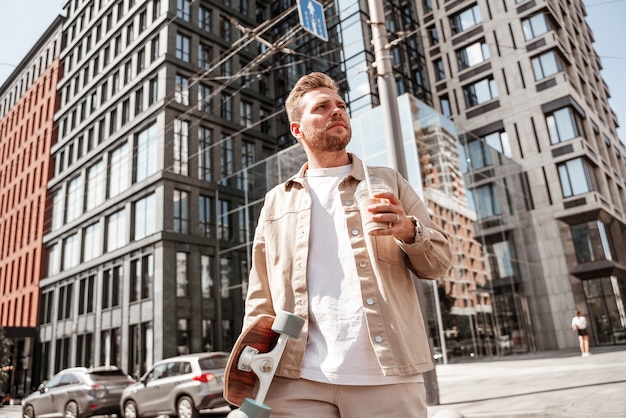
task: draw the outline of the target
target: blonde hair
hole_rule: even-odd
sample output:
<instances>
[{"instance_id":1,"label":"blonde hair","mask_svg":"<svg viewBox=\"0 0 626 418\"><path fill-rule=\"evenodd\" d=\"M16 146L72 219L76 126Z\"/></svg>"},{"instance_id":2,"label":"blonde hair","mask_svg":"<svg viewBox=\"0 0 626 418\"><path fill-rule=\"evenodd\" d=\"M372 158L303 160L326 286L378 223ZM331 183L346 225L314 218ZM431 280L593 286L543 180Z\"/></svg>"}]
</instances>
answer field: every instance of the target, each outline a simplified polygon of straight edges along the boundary
<instances>
[{"instance_id":1,"label":"blonde hair","mask_svg":"<svg viewBox=\"0 0 626 418\"><path fill-rule=\"evenodd\" d=\"M285 105L289 122L299 122L302 116L301 99L303 95L314 89L325 87L334 90L337 94L339 90L336 83L332 78L325 74L320 72L312 72L300 78L293 87L286 100Z\"/></svg>"}]
</instances>

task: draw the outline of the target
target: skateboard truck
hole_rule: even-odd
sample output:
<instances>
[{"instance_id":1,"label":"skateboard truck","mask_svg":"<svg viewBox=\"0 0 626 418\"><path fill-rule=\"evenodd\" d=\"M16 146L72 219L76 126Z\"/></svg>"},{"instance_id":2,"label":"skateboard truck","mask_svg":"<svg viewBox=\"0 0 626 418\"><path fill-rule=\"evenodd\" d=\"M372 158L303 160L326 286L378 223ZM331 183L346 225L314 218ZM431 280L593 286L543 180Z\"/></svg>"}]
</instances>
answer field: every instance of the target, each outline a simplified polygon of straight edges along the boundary
<instances>
[{"instance_id":1,"label":"skateboard truck","mask_svg":"<svg viewBox=\"0 0 626 418\"><path fill-rule=\"evenodd\" d=\"M240 409L232 412L228 416L228 418L268 418L271 412L271 408L263 403L267 394L276 370L278 364L281 358L289 338L295 339L299 339L304 323L304 319L294 314L283 311L278 311L271 328L278 336L276 344L272 350L266 353L261 353L257 348L250 346L244 346L237 361L237 369L241 371L254 373L258 379L258 390L254 400L250 398L245 398L241 404Z\"/></svg>"}]
</instances>

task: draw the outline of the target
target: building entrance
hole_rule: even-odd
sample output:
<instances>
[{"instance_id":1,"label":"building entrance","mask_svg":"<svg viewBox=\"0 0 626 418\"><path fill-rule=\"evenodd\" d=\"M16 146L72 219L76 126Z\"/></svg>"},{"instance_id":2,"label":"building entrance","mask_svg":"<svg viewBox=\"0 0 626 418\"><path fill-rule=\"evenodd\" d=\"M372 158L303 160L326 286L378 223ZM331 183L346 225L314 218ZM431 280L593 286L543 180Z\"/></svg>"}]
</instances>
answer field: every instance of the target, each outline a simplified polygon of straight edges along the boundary
<instances>
[{"instance_id":1,"label":"building entrance","mask_svg":"<svg viewBox=\"0 0 626 418\"><path fill-rule=\"evenodd\" d=\"M588 319L592 328L594 341L596 345L603 345L626 344L626 311L624 303L626 299L626 285L624 279L619 279L615 276L587 280L583 281L583 285L588 311Z\"/></svg>"}]
</instances>

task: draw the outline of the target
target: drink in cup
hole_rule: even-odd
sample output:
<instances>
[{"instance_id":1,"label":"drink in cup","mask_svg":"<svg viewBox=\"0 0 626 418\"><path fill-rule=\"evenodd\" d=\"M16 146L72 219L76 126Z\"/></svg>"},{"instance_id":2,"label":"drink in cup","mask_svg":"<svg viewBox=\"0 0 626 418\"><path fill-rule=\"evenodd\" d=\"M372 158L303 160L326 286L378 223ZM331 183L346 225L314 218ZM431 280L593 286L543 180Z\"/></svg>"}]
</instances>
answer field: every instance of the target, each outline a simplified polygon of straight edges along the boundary
<instances>
[{"instance_id":1,"label":"drink in cup","mask_svg":"<svg viewBox=\"0 0 626 418\"><path fill-rule=\"evenodd\" d=\"M388 199L374 198L373 195L378 192L387 192L392 190L383 180L376 177L369 177L369 190L368 187L368 182L364 180L359 183L355 192L355 199L357 202L360 209L361 217L365 233L369 234L373 231L383 229L387 229L389 226L388 222L371 221L373 213L368 211L368 207L373 204L383 203L387 203Z\"/></svg>"}]
</instances>

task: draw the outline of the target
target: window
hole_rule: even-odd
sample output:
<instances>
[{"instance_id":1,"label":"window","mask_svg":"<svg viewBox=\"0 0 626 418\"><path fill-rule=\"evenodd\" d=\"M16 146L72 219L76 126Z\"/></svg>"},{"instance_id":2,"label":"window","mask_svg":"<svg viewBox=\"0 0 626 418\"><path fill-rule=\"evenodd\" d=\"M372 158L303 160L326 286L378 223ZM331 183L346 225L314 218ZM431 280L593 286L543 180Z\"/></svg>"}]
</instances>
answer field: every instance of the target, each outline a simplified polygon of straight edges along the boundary
<instances>
[{"instance_id":1,"label":"window","mask_svg":"<svg viewBox=\"0 0 626 418\"><path fill-rule=\"evenodd\" d=\"M201 180L210 181L212 180L212 129L200 125L198 135L198 145L199 177Z\"/></svg>"},{"instance_id":2,"label":"window","mask_svg":"<svg viewBox=\"0 0 626 418\"><path fill-rule=\"evenodd\" d=\"M508 135L506 132L495 132L485 136L481 138L487 145L509 158L513 157L512 156Z\"/></svg>"},{"instance_id":3,"label":"window","mask_svg":"<svg viewBox=\"0 0 626 418\"><path fill-rule=\"evenodd\" d=\"M200 195L199 198L199 230L202 236L210 238L214 236L213 227L214 217L213 215L215 202L212 197Z\"/></svg>"},{"instance_id":4,"label":"window","mask_svg":"<svg viewBox=\"0 0 626 418\"><path fill-rule=\"evenodd\" d=\"M143 102L144 98L143 91L143 86L140 86L135 92L135 109L134 111L135 115L139 115L143 110L143 106L144 106Z\"/></svg>"},{"instance_id":5,"label":"window","mask_svg":"<svg viewBox=\"0 0 626 418\"><path fill-rule=\"evenodd\" d=\"M208 70L211 68L212 52L211 47L205 44L200 43L198 47L198 66L203 69Z\"/></svg>"},{"instance_id":6,"label":"window","mask_svg":"<svg viewBox=\"0 0 626 418\"><path fill-rule=\"evenodd\" d=\"M52 276L59 273L61 270L61 245L58 243L55 244L48 247L48 276Z\"/></svg>"},{"instance_id":7,"label":"window","mask_svg":"<svg viewBox=\"0 0 626 418\"><path fill-rule=\"evenodd\" d=\"M176 58L180 59L186 62L190 62L190 45L191 41L190 37L181 34L177 34L176 37L176 53L175 51Z\"/></svg>"},{"instance_id":8,"label":"window","mask_svg":"<svg viewBox=\"0 0 626 418\"><path fill-rule=\"evenodd\" d=\"M189 287L187 273L187 253L183 252L176 252L176 297L186 297L189 293Z\"/></svg>"},{"instance_id":9,"label":"window","mask_svg":"<svg viewBox=\"0 0 626 418\"><path fill-rule=\"evenodd\" d=\"M72 296L73 284L68 284L59 288L58 292L57 315L57 319L60 320L71 318Z\"/></svg>"},{"instance_id":10,"label":"window","mask_svg":"<svg viewBox=\"0 0 626 418\"><path fill-rule=\"evenodd\" d=\"M221 97L221 117L226 120L231 121L232 121L232 99L230 95L226 93L224 93Z\"/></svg>"},{"instance_id":11,"label":"window","mask_svg":"<svg viewBox=\"0 0 626 418\"><path fill-rule=\"evenodd\" d=\"M66 222L69 222L77 218L82 214L83 204L83 181L82 176L78 176L71 180L68 185L66 208Z\"/></svg>"},{"instance_id":12,"label":"window","mask_svg":"<svg viewBox=\"0 0 626 418\"><path fill-rule=\"evenodd\" d=\"M174 208L173 221L174 231L181 233L189 233L189 211L188 192L183 191L179 190L174 190L173 195L173 204Z\"/></svg>"},{"instance_id":13,"label":"window","mask_svg":"<svg viewBox=\"0 0 626 418\"><path fill-rule=\"evenodd\" d=\"M133 212L134 220L134 239L137 240L152 234L157 230L156 205L156 198L154 193L142 199L141 199L134 203Z\"/></svg>"},{"instance_id":14,"label":"window","mask_svg":"<svg viewBox=\"0 0 626 418\"><path fill-rule=\"evenodd\" d=\"M126 221L125 212L123 209L107 217L107 225L106 248L107 252L110 252L126 244Z\"/></svg>"},{"instance_id":15,"label":"window","mask_svg":"<svg viewBox=\"0 0 626 418\"><path fill-rule=\"evenodd\" d=\"M148 105L150 106L157 102L158 96L158 79L155 75L155 77L151 78L149 82L149 101Z\"/></svg>"},{"instance_id":16,"label":"window","mask_svg":"<svg viewBox=\"0 0 626 418\"><path fill-rule=\"evenodd\" d=\"M157 172L158 148L158 132L156 124L152 124L141 132L135 135L134 148L134 182L137 183Z\"/></svg>"},{"instance_id":17,"label":"window","mask_svg":"<svg viewBox=\"0 0 626 418\"><path fill-rule=\"evenodd\" d=\"M104 202L106 196L105 193L106 182L105 173L104 162L101 160L87 169L86 206L87 211L94 209L95 207Z\"/></svg>"},{"instance_id":18,"label":"window","mask_svg":"<svg viewBox=\"0 0 626 418\"><path fill-rule=\"evenodd\" d=\"M449 96L445 95L440 97L440 104L441 112L444 116L448 117L452 115Z\"/></svg>"},{"instance_id":19,"label":"window","mask_svg":"<svg viewBox=\"0 0 626 418\"><path fill-rule=\"evenodd\" d=\"M223 137L220 144L221 150L221 160L222 164L221 167L221 171L222 177L227 177L231 175L234 171L234 161L233 138L229 137L223 132Z\"/></svg>"},{"instance_id":20,"label":"window","mask_svg":"<svg viewBox=\"0 0 626 418\"><path fill-rule=\"evenodd\" d=\"M123 271L123 266L116 266L114 267L103 271L102 294L102 308L108 308L120 306L121 297L120 292L122 287Z\"/></svg>"},{"instance_id":21,"label":"window","mask_svg":"<svg viewBox=\"0 0 626 418\"><path fill-rule=\"evenodd\" d=\"M450 18L450 23L453 35L464 31L480 23L481 19L480 9L478 5L474 5L474 6L459 13L458 13Z\"/></svg>"},{"instance_id":22,"label":"window","mask_svg":"<svg viewBox=\"0 0 626 418\"><path fill-rule=\"evenodd\" d=\"M472 190L475 206L479 219L482 219L499 215L500 211L495 188L493 184L486 184Z\"/></svg>"},{"instance_id":23,"label":"window","mask_svg":"<svg viewBox=\"0 0 626 418\"><path fill-rule=\"evenodd\" d=\"M212 275L212 267L213 260L211 256L205 255L201 255L201 284L202 288L201 290L202 294L202 298L207 299L212 297L213 282Z\"/></svg>"},{"instance_id":24,"label":"window","mask_svg":"<svg viewBox=\"0 0 626 418\"><path fill-rule=\"evenodd\" d=\"M427 28L429 38L430 46L434 46L438 44L439 42L439 38L436 26L435 27L434 25Z\"/></svg>"},{"instance_id":25,"label":"window","mask_svg":"<svg viewBox=\"0 0 626 418\"><path fill-rule=\"evenodd\" d=\"M184 105L189 105L189 80L185 77L177 74L175 80L175 90L174 97L175 101Z\"/></svg>"},{"instance_id":26,"label":"window","mask_svg":"<svg viewBox=\"0 0 626 418\"><path fill-rule=\"evenodd\" d=\"M154 275L154 256L150 254L131 261L130 295L130 300L131 302L143 299L147 299L151 298L152 292L152 287Z\"/></svg>"},{"instance_id":27,"label":"window","mask_svg":"<svg viewBox=\"0 0 626 418\"><path fill-rule=\"evenodd\" d=\"M472 169L476 170L484 168L492 165L491 151L484 141L479 140L475 140L467 143L467 151L469 158L468 163Z\"/></svg>"},{"instance_id":28,"label":"window","mask_svg":"<svg viewBox=\"0 0 626 418\"><path fill-rule=\"evenodd\" d=\"M569 140L570 140L579 136L579 123L578 118L571 108L567 107L558 110L550 114L546 115L546 121L550 137L551 144L555 144Z\"/></svg>"},{"instance_id":29,"label":"window","mask_svg":"<svg viewBox=\"0 0 626 418\"><path fill-rule=\"evenodd\" d=\"M554 51L549 51L532 59L531 61L534 73L535 78L537 81L555 74L559 73L562 69L561 61L557 55Z\"/></svg>"},{"instance_id":30,"label":"window","mask_svg":"<svg viewBox=\"0 0 626 418\"><path fill-rule=\"evenodd\" d=\"M177 0L177 17L183 20L188 21L190 20L190 1L188 0Z\"/></svg>"},{"instance_id":31,"label":"window","mask_svg":"<svg viewBox=\"0 0 626 418\"><path fill-rule=\"evenodd\" d=\"M251 127L253 124L253 104L244 100L240 100L240 124L246 127Z\"/></svg>"},{"instance_id":32,"label":"window","mask_svg":"<svg viewBox=\"0 0 626 418\"><path fill-rule=\"evenodd\" d=\"M189 122L176 119L174 122L174 136L173 153L174 160L173 171L178 174L184 175L188 175L188 132Z\"/></svg>"},{"instance_id":33,"label":"window","mask_svg":"<svg viewBox=\"0 0 626 418\"><path fill-rule=\"evenodd\" d=\"M551 29L548 23L544 14L540 13L522 21L522 26L526 41L528 41L542 35L547 32Z\"/></svg>"},{"instance_id":34,"label":"window","mask_svg":"<svg viewBox=\"0 0 626 418\"><path fill-rule=\"evenodd\" d=\"M150 42L150 62L153 62L158 59L160 54L159 47L159 35L155 36Z\"/></svg>"},{"instance_id":35,"label":"window","mask_svg":"<svg viewBox=\"0 0 626 418\"><path fill-rule=\"evenodd\" d=\"M83 261L86 262L91 260L101 255L102 254L101 239L101 234L100 223L95 223L85 228L84 232L83 247Z\"/></svg>"},{"instance_id":36,"label":"window","mask_svg":"<svg viewBox=\"0 0 626 418\"><path fill-rule=\"evenodd\" d=\"M115 329L101 331L101 346L100 361L101 365L117 365L121 364L121 346L120 348L121 337L119 328L113 328Z\"/></svg>"},{"instance_id":37,"label":"window","mask_svg":"<svg viewBox=\"0 0 626 418\"><path fill-rule=\"evenodd\" d=\"M439 81L445 79L446 76L444 64L442 59L436 59L433 63L433 68L434 66L436 80Z\"/></svg>"},{"instance_id":38,"label":"window","mask_svg":"<svg viewBox=\"0 0 626 418\"><path fill-rule=\"evenodd\" d=\"M249 142L243 141L241 147L241 167L244 168L251 166L254 162L255 158L254 152L255 148L253 143Z\"/></svg>"},{"instance_id":39,"label":"window","mask_svg":"<svg viewBox=\"0 0 626 418\"><path fill-rule=\"evenodd\" d=\"M187 354L191 352L190 347L191 340L190 321L189 319L179 319L177 327L177 354L182 355Z\"/></svg>"},{"instance_id":40,"label":"window","mask_svg":"<svg viewBox=\"0 0 626 418\"><path fill-rule=\"evenodd\" d=\"M492 78L487 78L470 85L463 87L466 105L468 108L479 105L498 97L497 87L495 82Z\"/></svg>"},{"instance_id":41,"label":"window","mask_svg":"<svg viewBox=\"0 0 626 418\"><path fill-rule=\"evenodd\" d=\"M227 17L223 16L220 16L220 35L225 41L230 42L231 40L231 25L230 21Z\"/></svg>"},{"instance_id":42,"label":"window","mask_svg":"<svg viewBox=\"0 0 626 418\"><path fill-rule=\"evenodd\" d=\"M80 264L80 244L79 233L74 233L76 234L71 235L64 239L63 244L63 269L67 270L77 266Z\"/></svg>"},{"instance_id":43,"label":"window","mask_svg":"<svg viewBox=\"0 0 626 418\"><path fill-rule=\"evenodd\" d=\"M199 8L199 17L198 22L199 28L207 32L211 32L211 10L208 8L204 6L200 5Z\"/></svg>"},{"instance_id":44,"label":"window","mask_svg":"<svg viewBox=\"0 0 626 418\"><path fill-rule=\"evenodd\" d=\"M231 217L230 208L230 202L225 200L219 200L218 204L219 206L218 218L217 229L218 239L228 241L231 237L230 229L232 224L230 221Z\"/></svg>"},{"instance_id":45,"label":"window","mask_svg":"<svg viewBox=\"0 0 626 418\"><path fill-rule=\"evenodd\" d=\"M596 190L595 181L593 170L589 163L581 157L576 159L570 160L557 166L563 195L563 197L569 197L585 193Z\"/></svg>"},{"instance_id":46,"label":"window","mask_svg":"<svg viewBox=\"0 0 626 418\"><path fill-rule=\"evenodd\" d=\"M108 197L111 198L127 190L129 183L129 160L128 145L124 144L109 154L109 166L108 175L109 179L108 192Z\"/></svg>"},{"instance_id":47,"label":"window","mask_svg":"<svg viewBox=\"0 0 626 418\"><path fill-rule=\"evenodd\" d=\"M86 313L90 313L94 311L94 294L95 276L92 275L88 277L82 278L79 282L79 291L78 310L78 314L81 315Z\"/></svg>"},{"instance_id":48,"label":"window","mask_svg":"<svg viewBox=\"0 0 626 418\"><path fill-rule=\"evenodd\" d=\"M211 88L207 85L203 84L199 84L198 89L198 110L208 113L211 113L212 111Z\"/></svg>"},{"instance_id":49,"label":"window","mask_svg":"<svg viewBox=\"0 0 626 418\"><path fill-rule=\"evenodd\" d=\"M485 61L490 58L489 51L489 47L484 41L480 41L472 44L463 49L457 51L457 58L459 70L462 70L480 63Z\"/></svg>"},{"instance_id":50,"label":"window","mask_svg":"<svg viewBox=\"0 0 626 418\"><path fill-rule=\"evenodd\" d=\"M574 245L577 261L580 264L603 260L613 260L615 251L613 247L613 243L609 231L601 220L596 220L588 222L570 226L572 237L572 241Z\"/></svg>"}]
</instances>

